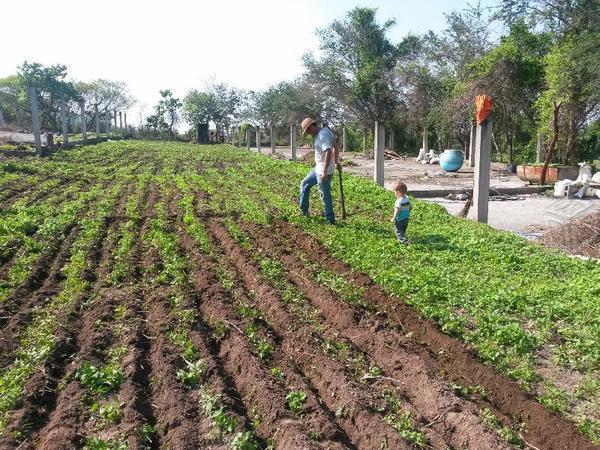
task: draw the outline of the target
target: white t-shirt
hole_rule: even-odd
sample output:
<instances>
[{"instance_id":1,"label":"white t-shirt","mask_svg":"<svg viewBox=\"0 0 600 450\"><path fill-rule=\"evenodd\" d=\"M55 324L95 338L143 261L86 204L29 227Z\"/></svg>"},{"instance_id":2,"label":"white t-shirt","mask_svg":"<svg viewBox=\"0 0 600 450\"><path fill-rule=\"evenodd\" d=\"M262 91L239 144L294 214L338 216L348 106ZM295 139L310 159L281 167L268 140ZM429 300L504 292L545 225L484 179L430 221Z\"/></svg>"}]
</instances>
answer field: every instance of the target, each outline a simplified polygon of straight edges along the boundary
<instances>
[{"instance_id":1,"label":"white t-shirt","mask_svg":"<svg viewBox=\"0 0 600 450\"><path fill-rule=\"evenodd\" d=\"M321 129L315 139L314 145L315 151L315 170L318 175L322 174L323 172L326 156L327 154L325 150L329 149L329 151L333 153L333 133L327 128L321 128ZM335 170L334 157L332 153L329 166L327 172L330 176L333 174Z\"/></svg>"}]
</instances>

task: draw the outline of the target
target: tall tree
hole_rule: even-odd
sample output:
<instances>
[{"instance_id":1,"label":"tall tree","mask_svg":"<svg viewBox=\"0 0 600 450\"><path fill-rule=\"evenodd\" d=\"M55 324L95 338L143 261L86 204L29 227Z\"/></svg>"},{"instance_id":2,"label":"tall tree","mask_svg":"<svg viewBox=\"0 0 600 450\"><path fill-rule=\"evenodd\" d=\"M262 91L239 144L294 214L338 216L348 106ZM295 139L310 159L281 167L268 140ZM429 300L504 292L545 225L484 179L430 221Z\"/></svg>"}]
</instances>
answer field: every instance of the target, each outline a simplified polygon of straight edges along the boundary
<instances>
[{"instance_id":1,"label":"tall tree","mask_svg":"<svg viewBox=\"0 0 600 450\"><path fill-rule=\"evenodd\" d=\"M389 29L396 23L391 19L380 25L376 20L376 8L357 7L346 14L345 19L333 21L327 28L316 31L320 41L321 55L308 54L303 58L307 71L306 80L316 87L320 87L321 94L332 98L334 103L346 108L345 115L361 122L364 126L371 127L373 121L377 120L383 122L393 117L398 103L398 94L394 82L394 69L398 60L399 50L398 46L391 43L387 36Z\"/></svg>"},{"instance_id":2,"label":"tall tree","mask_svg":"<svg viewBox=\"0 0 600 450\"><path fill-rule=\"evenodd\" d=\"M184 98L183 103L183 115L186 120L192 124L205 123L213 122L215 126L218 138L222 135L224 131L230 127L236 118L236 115L243 96L240 91L225 84L212 81L207 83L204 90L198 90L194 89L189 91Z\"/></svg>"}]
</instances>

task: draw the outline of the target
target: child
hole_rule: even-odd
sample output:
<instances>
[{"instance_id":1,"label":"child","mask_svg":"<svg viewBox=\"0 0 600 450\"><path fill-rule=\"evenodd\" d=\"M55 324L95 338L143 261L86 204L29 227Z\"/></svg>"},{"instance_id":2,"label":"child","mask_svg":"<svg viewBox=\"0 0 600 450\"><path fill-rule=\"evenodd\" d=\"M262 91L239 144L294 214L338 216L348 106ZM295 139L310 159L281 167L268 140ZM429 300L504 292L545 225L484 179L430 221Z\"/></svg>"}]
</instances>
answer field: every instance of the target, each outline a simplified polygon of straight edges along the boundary
<instances>
[{"instance_id":1,"label":"child","mask_svg":"<svg viewBox=\"0 0 600 450\"><path fill-rule=\"evenodd\" d=\"M407 196L407 187L405 183L398 181L394 186L394 190L396 197L396 201L394 207L394 213L391 222L395 223L396 234L399 242L403 244L408 244L409 240L406 237L406 231L408 226L410 211L412 210L412 206L408 197Z\"/></svg>"}]
</instances>

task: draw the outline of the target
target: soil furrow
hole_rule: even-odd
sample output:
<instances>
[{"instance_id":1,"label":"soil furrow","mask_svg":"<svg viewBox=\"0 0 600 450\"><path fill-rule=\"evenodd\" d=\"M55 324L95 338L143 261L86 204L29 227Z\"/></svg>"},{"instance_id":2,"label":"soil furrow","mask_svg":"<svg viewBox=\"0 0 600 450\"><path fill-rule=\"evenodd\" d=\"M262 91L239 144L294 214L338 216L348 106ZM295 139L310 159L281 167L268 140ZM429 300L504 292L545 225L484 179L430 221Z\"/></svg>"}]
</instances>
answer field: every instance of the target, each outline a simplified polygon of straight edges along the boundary
<instances>
[{"instance_id":1,"label":"soil furrow","mask_svg":"<svg viewBox=\"0 0 600 450\"><path fill-rule=\"evenodd\" d=\"M397 381L397 392L421 414L421 424L430 424L432 428L445 437L447 443L456 447L471 446L476 442L482 445L498 448L505 446L497 434L486 425L478 416L477 408L472 404L457 397L442 379L430 370L419 355L412 352L406 345L409 339L393 330L387 329L383 323L357 314L352 308L339 300L328 290L306 278L303 264L284 247L277 246L269 236L255 233L255 241L266 254L278 259L283 263L288 280L299 288L315 307L319 309L329 324L342 336L350 341L362 352L368 355L388 376Z\"/></svg>"},{"instance_id":2,"label":"soil furrow","mask_svg":"<svg viewBox=\"0 0 600 450\"><path fill-rule=\"evenodd\" d=\"M277 237L287 236L289 241L313 261L341 274L365 290L365 298L372 304L386 313L391 320L402 327L403 331L412 335L410 344L414 351L419 353L422 359L428 362L437 373L444 373L445 377L459 384L477 384L485 388L490 401L482 401L482 405L488 408L499 417L507 419L513 427L524 421L525 429L522 433L527 442L539 448L558 449L569 448L588 449L595 448L576 428L572 423L547 409L522 390L517 383L508 379L488 365L481 362L473 352L465 347L463 343L441 332L434 322L423 318L411 307L386 293L367 275L353 270L346 264L329 255L326 249L303 231L289 223L278 221L273 224Z\"/></svg>"},{"instance_id":3,"label":"soil furrow","mask_svg":"<svg viewBox=\"0 0 600 450\"><path fill-rule=\"evenodd\" d=\"M300 324L301 320L291 314L284 305L280 295L262 281L259 277L249 276L247 271L240 271L234 262L229 260L237 282L244 284L242 289L235 290L245 304L257 306L269 320L278 336L279 348L309 380L316 390L320 399L329 410L336 412L336 421L348 434L353 444L358 448L377 448L385 442L392 448L412 448L384 420L382 415L375 411L376 404L383 399L383 391L390 387L385 382L378 386L370 386L352 379L348 374L344 364L325 355L320 349L321 342L312 327ZM243 259L234 249L228 255L245 269L251 266L251 262ZM230 251L236 247L232 239L226 237L222 242ZM443 444L439 438L437 442Z\"/></svg>"},{"instance_id":4,"label":"soil furrow","mask_svg":"<svg viewBox=\"0 0 600 450\"><path fill-rule=\"evenodd\" d=\"M233 381L246 406L259 414L260 422L257 428L257 435L264 439L274 439L278 448L344 448L344 443L349 444L348 439L330 419L314 396L310 396L304 416L301 421L285 409L286 395L285 389L273 379L268 368L254 355L240 330L243 326L238 320L230 305L230 299L214 276L210 262L195 252L196 268L194 284L201 296L200 309L204 317L213 322L224 323L230 327L230 332L219 342L219 357L226 371ZM309 436L311 431L321 432L320 441L311 440ZM298 388L306 385L299 375L295 380ZM288 361L289 372L292 376L292 365Z\"/></svg>"}]
</instances>

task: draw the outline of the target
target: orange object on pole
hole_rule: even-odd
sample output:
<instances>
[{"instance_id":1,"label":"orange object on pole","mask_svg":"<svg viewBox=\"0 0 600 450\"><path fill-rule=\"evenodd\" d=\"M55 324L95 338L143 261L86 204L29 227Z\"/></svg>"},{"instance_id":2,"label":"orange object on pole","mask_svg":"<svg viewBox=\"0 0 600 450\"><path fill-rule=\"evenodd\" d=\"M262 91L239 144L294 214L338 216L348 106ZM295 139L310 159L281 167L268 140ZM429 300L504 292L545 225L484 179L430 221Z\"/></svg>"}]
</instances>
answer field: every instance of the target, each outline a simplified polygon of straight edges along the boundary
<instances>
[{"instance_id":1,"label":"orange object on pole","mask_svg":"<svg viewBox=\"0 0 600 450\"><path fill-rule=\"evenodd\" d=\"M476 97L476 106L477 110L476 115L476 120L478 125L484 122L487 118L493 111L493 105L492 98L486 95L480 95Z\"/></svg>"}]
</instances>

